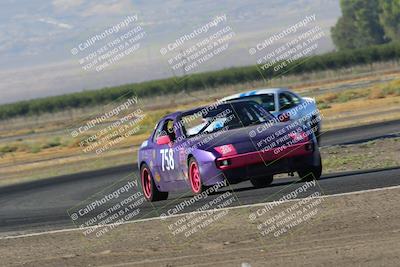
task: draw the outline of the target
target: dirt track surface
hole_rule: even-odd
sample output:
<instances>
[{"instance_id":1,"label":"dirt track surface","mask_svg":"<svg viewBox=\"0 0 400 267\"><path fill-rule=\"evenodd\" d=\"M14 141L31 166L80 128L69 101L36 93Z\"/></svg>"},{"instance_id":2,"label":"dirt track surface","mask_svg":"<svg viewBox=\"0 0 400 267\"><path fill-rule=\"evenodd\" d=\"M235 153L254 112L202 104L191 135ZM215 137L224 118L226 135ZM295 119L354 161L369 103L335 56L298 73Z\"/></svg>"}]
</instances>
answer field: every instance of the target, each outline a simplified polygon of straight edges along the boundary
<instances>
[{"instance_id":1,"label":"dirt track surface","mask_svg":"<svg viewBox=\"0 0 400 267\"><path fill-rule=\"evenodd\" d=\"M324 198L317 207L317 213L311 218L278 237L271 236L263 237L257 227L261 220L250 221L249 216L262 207L242 208L229 210L225 215L201 231L187 238L183 236L173 236L168 226L177 221L180 217L121 225L100 237L86 237L79 231L68 232L0 240L1 265L46 266L240 266L244 263L248 263L252 266L303 266L307 265L318 266L397 266L400 261L400 210L398 209L400 201L400 187L364 193ZM267 216L270 218L299 201L282 203Z\"/></svg>"}]
</instances>

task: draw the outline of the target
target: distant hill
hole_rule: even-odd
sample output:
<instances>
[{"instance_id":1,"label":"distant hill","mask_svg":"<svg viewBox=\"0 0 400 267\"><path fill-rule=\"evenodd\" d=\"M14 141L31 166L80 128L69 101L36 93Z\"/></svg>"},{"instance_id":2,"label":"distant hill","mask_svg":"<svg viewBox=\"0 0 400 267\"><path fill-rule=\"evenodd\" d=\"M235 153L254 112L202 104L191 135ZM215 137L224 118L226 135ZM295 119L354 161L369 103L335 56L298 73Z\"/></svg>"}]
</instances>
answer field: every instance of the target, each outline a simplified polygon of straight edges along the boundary
<instances>
[{"instance_id":1,"label":"distant hill","mask_svg":"<svg viewBox=\"0 0 400 267\"><path fill-rule=\"evenodd\" d=\"M0 103L4 103L52 95L56 95L88 89L169 77L173 74L165 59L160 56L159 49L182 35L207 22L217 15L226 14L228 18L227 23L236 34L227 52L201 67L198 71L214 70L226 67L247 65L255 63L246 51L254 44L302 19L307 15L316 14L316 24L323 28L328 35L330 27L334 25L340 13L338 0L275 0L221 1L207 0L131 1L127 0L115 1L55 0L23 0L15 1L7 0L2 2L0 10ZM147 37L141 44L141 49L131 56L125 58L114 66L99 73L83 71L79 66L78 57L71 55L70 50L88 38L121 21L127 16L137 14L139 18L139 23L146 31ZM329 37L321 41L317 52L321 53L334 49Z\"/></svg>"}]
</instances>

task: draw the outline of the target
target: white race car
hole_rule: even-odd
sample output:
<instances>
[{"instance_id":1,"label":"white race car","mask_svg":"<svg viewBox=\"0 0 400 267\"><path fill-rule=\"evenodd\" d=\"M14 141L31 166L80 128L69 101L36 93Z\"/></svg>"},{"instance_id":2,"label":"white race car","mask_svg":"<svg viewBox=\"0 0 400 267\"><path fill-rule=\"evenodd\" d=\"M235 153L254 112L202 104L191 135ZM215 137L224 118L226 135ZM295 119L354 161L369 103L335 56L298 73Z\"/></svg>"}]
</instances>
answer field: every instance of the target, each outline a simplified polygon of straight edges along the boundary
<instances>
[{"instance_id":1,"label":"white race car","mask_svg":"<svg viewBox=\"0 0 400 267\"><path fill-rule=\"evenodd\" d=\"M302 97L286 88L270 88L264 89L250 91L232 95L221 99L221 101L228 101L241 99L252 100L260 104L271 113L277 117L284 115L285 118L292 120L301 120L308 124L309 127L312 127L319 143L320 142L321 126L321 117L317 107L315 99L307 97ZM306 121L301 118L307 118Z\"/></svg>"}]
</instances>

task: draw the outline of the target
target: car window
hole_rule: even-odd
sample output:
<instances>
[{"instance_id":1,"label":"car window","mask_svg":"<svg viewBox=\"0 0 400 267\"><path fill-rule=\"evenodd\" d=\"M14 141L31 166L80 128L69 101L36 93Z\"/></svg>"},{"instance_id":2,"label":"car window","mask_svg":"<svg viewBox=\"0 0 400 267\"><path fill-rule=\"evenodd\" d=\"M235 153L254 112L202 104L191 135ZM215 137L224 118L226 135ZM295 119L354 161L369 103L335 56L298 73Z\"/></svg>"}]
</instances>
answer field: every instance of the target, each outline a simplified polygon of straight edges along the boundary
<instances>
[{"instance_id":1,"label":"car window","mask_svg":"<svg viewBox=\"0 0 400 267\"><path fill-rule=\"evenodd\" d=\"M259 104L263 107L268 111L275 111L276 109L274 95L273 93L268 93L270 94L265 94L250 96L234 99L232 100L245 100L254 101Z\"/></svg>"},{"instance_id":2,"label":"car window","mask_svg":"<svg viewBox=\"0 0 400 267\"><path fill-rule=\"evenodd\" d=\"M174 120L170 119L168 120L167 120L165 124L166 124L165 129L167 133L168 136L170 137L171 141L175 141L176 137L176 136L174 128Z\"/></svg>"},{"instance_id":3,"label":"car window","mask_svg":"<svg viewBox=\"0 0 400 267\"><path fill-rule=\"evenodd\" d=\"M198 135L202 133L206 134L218 131L222 129L231 129L245 127L256 124L260 124L272 119L274 117L260 105L253 101L242 101L240 102L233 102L220 105L205 112L199 112L199 110L194 110L184 114L181 119L182 130L186 137L190 137Z\"/></svg>"},{"instance_id":4,"label":"car window","mask_svg":"<svg viewBox=\"0 0 400 267\"><path fill-rule=\"evenodd\" d=\"M292 98L292 102L296 105L300 104L301 103L301 99L297 96L294 94L290 92L285 92Z\"/></svg>"},{"instance_id":5,"label":"car window","mask_svg":"<svg viewBox=\"0 0 400 267\"><path fill-rule=\"evenodd\" d=\"M280 110L285 110L294 107L296 104L293 98L290 94L286 93L279 93L279 100Z\"/></svg>"},{"instance_id":6,"label":"car window","mask_svg":"<svg viewBox=\"0 0 400 267\"><path fill-rule=\"evenodd\" d=\"M247 115L242 117L242 120L245 120L244 124L250 124L255 121L263 122L267 121L267 120L260 111L261 110L256 109L255 106L250 105L248 106L243 106L241 112Z\"/></svg>"},{"instance_id":7,"label":"car window","mask_svg":"<svg viewBox=\"0 0 400 267\"><path fill-rule=\"evenodd\" d=\"M172 119L168 119L159 124L155 132L153 139L154 142L156 142L157 138L159 138L161 136L168 135L173 142L176 138L175 132L174 129L174 122Z\"/></svg>"},{"instance_id":8,"label":"car window","mask_svg":"<svg viewBox=\"0 0 400 267\"><path fill-rule=\"evenodd\" d=\"M164 124L164 123L162 120L158 125L155 131L155 133L153 137L153 142L156 142L157 138L161 136L162 136L162 131Z\"/></svg>"},{"instance_id":9,"label":"car window","mask_svg":"<svg viewBox=\"0 0 400 267\"><path fill-rule=\"evenodd\" d=\"M261 101L260 105L261 104L267 111L274 111L276 110L275 103L275 99L274 94L262 94L264 95L260 95Z\"/></svg>"}]
</instances>

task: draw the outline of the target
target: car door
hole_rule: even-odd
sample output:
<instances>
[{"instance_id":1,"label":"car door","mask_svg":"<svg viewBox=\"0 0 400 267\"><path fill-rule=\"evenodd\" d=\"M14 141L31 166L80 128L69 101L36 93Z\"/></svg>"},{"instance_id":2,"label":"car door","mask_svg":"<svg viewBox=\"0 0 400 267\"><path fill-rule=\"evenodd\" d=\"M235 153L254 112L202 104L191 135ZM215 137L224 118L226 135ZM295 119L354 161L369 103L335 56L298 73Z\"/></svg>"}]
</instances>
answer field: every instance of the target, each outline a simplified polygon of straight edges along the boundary
<instances>
[{"instance_id":1,"label":"car door","mask_svg":"<svg viewBox=\"0 0 400 267\"><path fill-rule=\"evenodd\" d=\"M157 144L157 139L162 136L162 132L164 125L164 121L166 120L160 120L159 124L157 125L151 140L153 145L152 158L153 159L150 163L150 167L152 171L152 173L155 179L159 182L164 182L168 181L168 178L161 169L161 163L160 150L162 147L161 145Z\"/></svg>"},{"instance_id":2,"label":"car door","mask_svg":"<svg viewBox=\"0 0 400 267\"><path fill-rule=\"evenodd\" d=\"M294 110L299 103L300 105L301 100L289 92L279 92L278 95L278 102L279 110L278 115L285 113L290 113L290 120L296 120L300 118L301 117L301 113Z\"/></svg>"},{"instance_id":3,"label":"car door","mask_svg":"<svg viewBox=\"0 0 400 267\"><path fill-rule=\"evenodd\" d=\"M288 96L287 97L291 98L291 103L292 107L290 110L294 115L294 119L299 119L305 115L304 110L305 109L297 109L298 106L303 102L302 98L295 94L289 91L287 91L284 93ZM298 110L293 110L296 109Z\"/></svg>"},{"instance_id":4,"label":"car door","mask_svg":"<svg viewBox=\"0 0 400 267\"><path fill-rule=\"evenodd\" d=\"M156 168L164 182L169 182L177 180L178 170L178 156L174 148L175 138L173 127L174 120L170 118L167 118L160 124L155 133L154 138L155 148ZM157 139L163 135L168 135L172 142L168 144L157 144Z\"/></svg>"}]
</instances>

